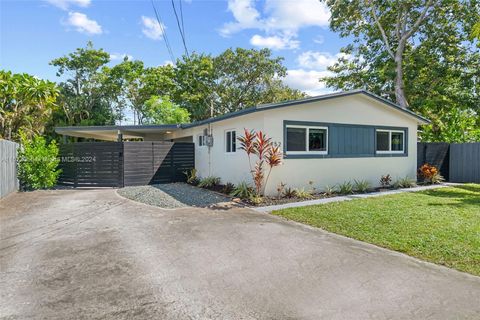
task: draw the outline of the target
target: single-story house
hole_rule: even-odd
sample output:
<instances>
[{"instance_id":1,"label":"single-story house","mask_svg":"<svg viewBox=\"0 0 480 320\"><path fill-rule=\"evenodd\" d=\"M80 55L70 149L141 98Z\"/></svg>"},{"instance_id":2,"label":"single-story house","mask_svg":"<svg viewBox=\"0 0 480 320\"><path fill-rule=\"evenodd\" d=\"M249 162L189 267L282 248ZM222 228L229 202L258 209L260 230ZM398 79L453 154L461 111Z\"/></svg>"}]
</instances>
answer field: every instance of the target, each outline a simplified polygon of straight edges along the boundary
<instances>
[{"instance_id":1,"label":"single-story house","mask_svg":"<svg viewBox=\"0 0 480 320\"><path fill-rule=\"evenodd\" d=\"M406 177L415 178L417 162L417 129L419 125L427 124L428 120L383 98L364 90L355 90L305 98L298 100L256 106L205 120L188 124L86 127L70 127L56 128L57 132L64 135L109 140L116 140L118 135L124 138L141 138L146 141L194 142L195 146L195 166L200 177L219 176L224 183L229 182L236 184L242 181L251 181L247 156L240 148L237 138L243 134L244 128L262 131L282 146L284 154L283 165L273 169L266 190L266 194L274 194L278 185L282 183L295 188L308 187L310 182L318 189L357 179L367 180L374 186L378 185L382 175L390 174L393 179Z\"/></svg>"}]
</instances>

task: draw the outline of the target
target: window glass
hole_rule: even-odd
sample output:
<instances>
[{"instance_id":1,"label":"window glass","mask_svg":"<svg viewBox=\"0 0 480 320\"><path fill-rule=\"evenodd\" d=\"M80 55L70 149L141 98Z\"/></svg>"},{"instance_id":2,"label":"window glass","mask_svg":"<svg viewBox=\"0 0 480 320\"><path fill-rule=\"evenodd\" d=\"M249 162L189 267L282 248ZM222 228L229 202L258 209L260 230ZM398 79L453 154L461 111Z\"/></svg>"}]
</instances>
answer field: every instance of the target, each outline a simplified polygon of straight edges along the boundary
<instances>
[{"instance_id":1,"label":"window glass","mask_svg":"<svg viewBox=\"0 0 480 320\"><path fill-rule=\"evenodd\" d=\"M234 131L226 131L225 140L226 138L226 152L228 153L232 152L236 152L236 132Z\"/></svg>"},{"instance_id":2,"label":"window glass","mask_svg":"<svg viewBox=\"0 0 480 320\"><path fill-rule=\"evenodd\" d=\"M231 152L231 133L232 132L228 131L226 133L226 152Z\"/></svg>"},{"instance_id":3,"label":"window glass","mask_svg":"<svg viewBox=\"0 0 480 320\"><path fill-rule=\"evenodd\" d=\"M403 146L404 142L403 133L401 132L392 132L391 135L391 150L394 151L402 151L404 150Z\"/></svg>"},{"instance_id":4,"label":"window glass","mask_svg":"<svg viewBox=\"0 0 480 320\"><path fill-rule=\"evenodd\" d=\"M376 134L376 150L379 151L389 151L389 132L383 131L377 131Z\"/></svg>"},{"instance_id":5,"label":"window glass","mask_svg":"<svg viewBox=\"0 0 480 320\"><path fill-rule=\"evenodd\" d=\"M309 128L309 151L326 151L327 147L326 146L327 143L326 138L327 134L326 133L326 129Z\"/></svg>"},{"instance_id":6,"label":"window glass","mask_svg":"<svg viewBox=\"0 0 480 320\"><path fill-rule=\"evenodd\" d=\"M287 151L306 151L306 128L299 128L287 127L287 135L286 139L287 139L286 145Z\"/></svg>"}]
</instances>

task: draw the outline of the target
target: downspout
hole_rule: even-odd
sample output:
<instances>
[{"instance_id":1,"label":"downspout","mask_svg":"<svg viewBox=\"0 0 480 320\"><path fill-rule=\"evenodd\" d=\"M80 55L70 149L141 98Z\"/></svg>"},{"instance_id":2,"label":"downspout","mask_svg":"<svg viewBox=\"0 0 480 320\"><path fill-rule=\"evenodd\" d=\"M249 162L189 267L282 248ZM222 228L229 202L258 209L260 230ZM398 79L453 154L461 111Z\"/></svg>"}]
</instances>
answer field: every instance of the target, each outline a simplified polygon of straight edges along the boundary
<instances>
[{"instance_id":1,"label":"downspout","mask_svg":"<svg viewBox=\"0 0 480 320\"><path fill-rule=\"evenodd\" d=\"M211 170L211 152L212 144L209 143L208 146L208 171L210 177L212 175ZM208 124L208 136L212 138L213 138L212 131L212 127L210 121ZM213 117L213 98L211 101L210 110L210 115L212 119Z\"/></svg>"}]
</instances>

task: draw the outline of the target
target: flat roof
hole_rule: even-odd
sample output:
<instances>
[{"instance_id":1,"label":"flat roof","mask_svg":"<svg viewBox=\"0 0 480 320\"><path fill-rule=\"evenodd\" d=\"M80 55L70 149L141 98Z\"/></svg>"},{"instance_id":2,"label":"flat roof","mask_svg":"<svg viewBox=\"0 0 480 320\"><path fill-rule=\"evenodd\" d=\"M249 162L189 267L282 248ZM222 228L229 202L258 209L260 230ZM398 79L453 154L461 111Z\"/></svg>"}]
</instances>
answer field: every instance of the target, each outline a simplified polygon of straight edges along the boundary
<instances>
[{"instance_id":1,"label":"flat roof","mask_svg":"<svg viewBox=\"0 0 480 320\"><path fill-rule=\"evenodd\" d=\"M121 125L99 126L80 126L56 127L55 130L58 134L75 137L90 138L101 140L106 140L113 141L117 140L118 132L122 133L123 137L128 139L145 137L144 136L149 133L169 133L181 129L181 125L177 124L170 125Z\"/></svg>"}]
</instances>

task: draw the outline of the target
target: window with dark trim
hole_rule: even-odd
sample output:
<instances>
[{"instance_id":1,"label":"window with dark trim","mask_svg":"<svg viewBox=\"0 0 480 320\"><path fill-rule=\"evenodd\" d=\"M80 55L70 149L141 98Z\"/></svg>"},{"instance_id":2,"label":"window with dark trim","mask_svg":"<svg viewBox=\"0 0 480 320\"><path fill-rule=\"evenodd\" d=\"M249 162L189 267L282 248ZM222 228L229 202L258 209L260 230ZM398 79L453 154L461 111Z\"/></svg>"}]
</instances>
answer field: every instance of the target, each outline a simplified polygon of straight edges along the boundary
<instances>
[{"instance_id":1,"label":"window with dark trim","mask_svg":"<svg viewBox=\"0 0 480 320\"><path fill-rule=\"evenodd\" d=\"M328 128L326 127L291 125L287 125L286 128L286 142L285 142L287 154L328 154Z\"/></svg>"},{"instance_id":2,"label":"window with dark trim","mask_svg":"<svg viewBox=\"0 0 480 320\"><path fill-rule=\"evenodd\" d=\"M205 140L206 140L206 136L202 135L199 135L198 138L198 146L200 146L201 147L206 145Z\"/></svg>"},{"instance_id":3,"label":"window with dark trim","mask_svg":"<svg viewBox=\"0 0 480 320\"><path fill-rule=\"evenodd\" d=\"M232 153L236 152L236 134L235 130L229 130L225 132L225 139L226 153Z\"/></svg>"},{"instance_id":4,"label":"window with dark trim","mask_svg":"<svg viewBox=\"0 0 480 320\"><path fill-rule=\"evenodd\" d=\"M405 153L405 132L402 130L394 130L376 129L376 153Z\"/></svg>"}]
</instances>

